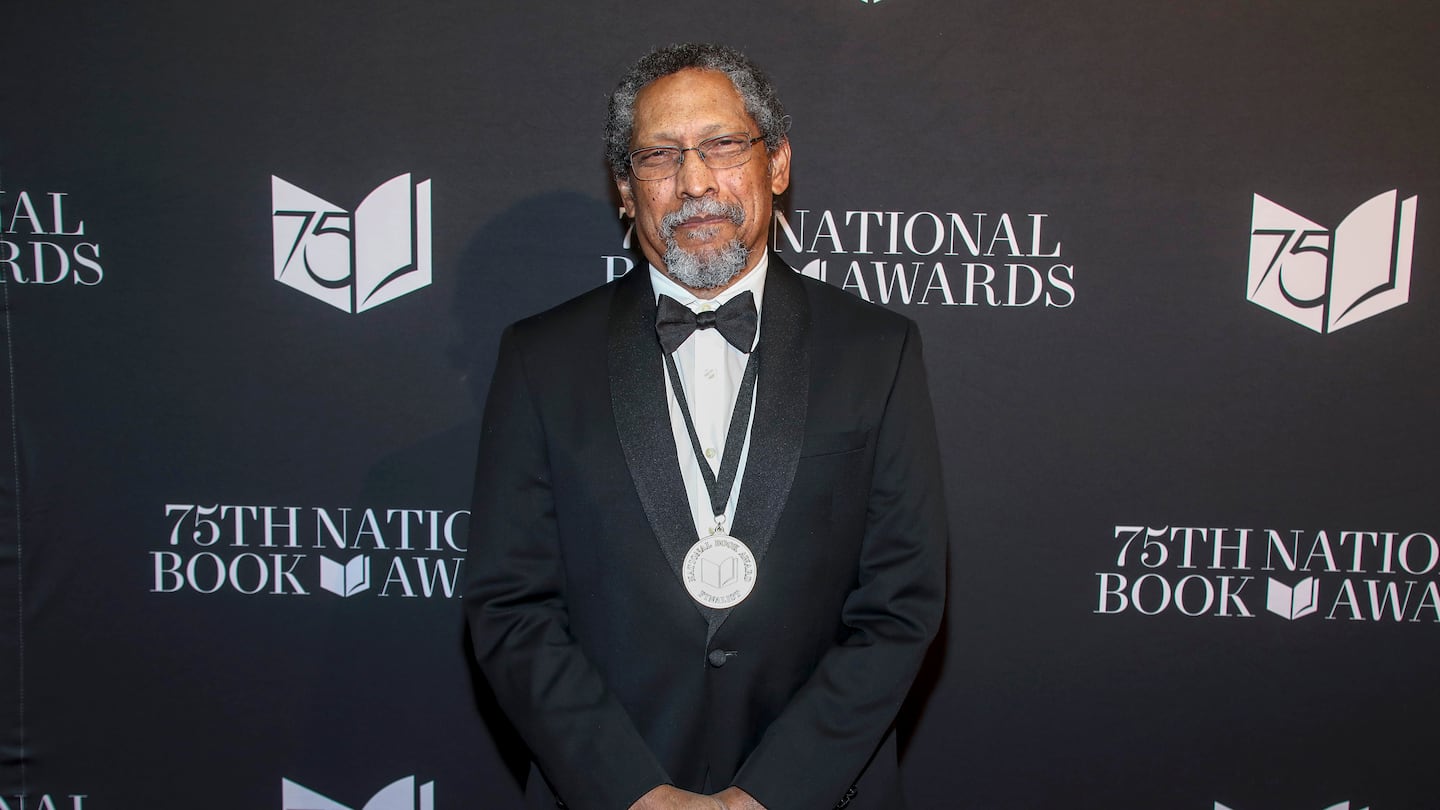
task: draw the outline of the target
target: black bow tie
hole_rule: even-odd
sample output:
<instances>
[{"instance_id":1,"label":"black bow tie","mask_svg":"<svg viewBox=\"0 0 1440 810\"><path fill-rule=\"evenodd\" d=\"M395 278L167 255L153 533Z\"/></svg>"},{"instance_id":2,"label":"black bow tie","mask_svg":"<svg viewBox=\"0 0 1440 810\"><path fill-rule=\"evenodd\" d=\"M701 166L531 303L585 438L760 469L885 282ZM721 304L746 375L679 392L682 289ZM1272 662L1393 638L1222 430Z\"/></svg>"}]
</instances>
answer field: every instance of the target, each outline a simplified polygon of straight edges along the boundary
<instances>
[{"instance_id":1,"label":"black bow tie","mask_svg":"<svg viewBox=\"0 0 1440 810\"><path fill-rule=\"evenodd\" d=\"M752 292L745 291L713 311L692 312L688 307L665 295L659 296L656 329L660 342L666 354L672 353L690 337L696 329L715 328L734 348L748 354L753 346L758 326L758 317Z\"/></svg>"}]
</instances>

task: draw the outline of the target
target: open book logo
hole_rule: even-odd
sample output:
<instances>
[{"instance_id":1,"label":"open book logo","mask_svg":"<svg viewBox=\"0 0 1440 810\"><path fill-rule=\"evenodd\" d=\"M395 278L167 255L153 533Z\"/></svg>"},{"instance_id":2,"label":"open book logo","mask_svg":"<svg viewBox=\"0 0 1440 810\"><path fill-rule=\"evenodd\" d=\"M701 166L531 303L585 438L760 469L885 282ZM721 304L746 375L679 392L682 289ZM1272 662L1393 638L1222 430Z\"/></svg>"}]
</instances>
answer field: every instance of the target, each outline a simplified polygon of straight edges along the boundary
<instances>
[{"instance_id":1,"label":"open book logo","mask_svg":"<svg viewBox=\"0 0 1440 810\"><path fill-rule=\"evenodd\" d=\"M1391 190L1362 203L1331 231L1259 195L1254 195L1247 295L1252 302L1315 331L1328 334L1408 302L1417 200L1415 195L1399 202L1397 190Z\"/></svg>"},{"instance_id":2,"label":"open book logo","mask_svg":"<svg viewBox=\"0 0 1440 810\"><path fill-rule=\"evenodd\" d=\"M321 576L321 587L325 590L343 597L347 597L368 590L370 586L370 559L364 554L353 557L348 563L342 564L322 555L320 556Z\"/></svg>"},{"instance_id":3,"label":"open book logo","mask_svg":"<svg viewBox=\"0 0 1440 810\"><path fill-rule=\"evenodd\" d=\"M361 807L353 808L329 798L288 779L282 779L282 810L434 810L434 781L427 782L417 787L415 777L407 776L383 788Z\"/></svg>"},{"instance_id":4,"label":"open book logo","mask_svg":"<svg viewBox=\"0 0 1440 810\"><path fill-rule=\"evenodd\" d=\"M1267 610L1286 619L1293 620L1317 612L1318 608L1318 584L1315 577L1308 577L1303 579L1292 588L1272 578L1268 580L1267 599Z\"/></svg>"},{"instance_id":5,"label":"open book logo","mask_svg":"<svg viewBox=\"0 0 1440 810\"><path fill-rule=\"evenodd\" d=\"M272 176L272 215L275 280L349 313L360 313L427 286L432 282L431 180L412 183L411 174L402 174L376 187L351 213L280 178Z\"/></svg>"},{"instance_id":6,"label":"open book logo","mask_svg":"<svg viewBox=\"0 0 1440 810\"><path fill-rule=\"evenodd\" d=\"M727 552L716 559L714 553L707 557L702 556L699 562L701 581L713 588L720 588L729 586L737 580L740 563L738 555Z\"/></svg>"}]
</instances>

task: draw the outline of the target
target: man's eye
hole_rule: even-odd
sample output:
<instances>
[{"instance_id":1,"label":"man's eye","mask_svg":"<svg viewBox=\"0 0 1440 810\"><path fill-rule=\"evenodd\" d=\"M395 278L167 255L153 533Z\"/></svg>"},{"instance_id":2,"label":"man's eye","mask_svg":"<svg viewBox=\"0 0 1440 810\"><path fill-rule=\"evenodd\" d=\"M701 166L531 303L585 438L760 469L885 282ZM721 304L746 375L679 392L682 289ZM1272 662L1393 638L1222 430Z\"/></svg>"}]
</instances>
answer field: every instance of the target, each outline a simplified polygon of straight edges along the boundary
<instances>
[{"instance_id":1,"label":"man's eye","mask_svg":"<svg viewBox=\"0 0 1440 810\"><path fill-rule=\"evenodd\" d=\"M745 145L745 141L738 137L725 136L708 141L709 150L724 151L732 151Z\"/></svg>"},{"instance_id":2,"label":"man's eye","mask_svg":"<svg viewBox=\"0 0 1440 810\"><path fill-rule=\"evenodd\" d=\"M663 148L655 148L657 149L642 150L638 151L633 155L632 160L637 163L641 164L654 165L663 164L673 159L674 150Z\"/></svg>"}]
</instances>

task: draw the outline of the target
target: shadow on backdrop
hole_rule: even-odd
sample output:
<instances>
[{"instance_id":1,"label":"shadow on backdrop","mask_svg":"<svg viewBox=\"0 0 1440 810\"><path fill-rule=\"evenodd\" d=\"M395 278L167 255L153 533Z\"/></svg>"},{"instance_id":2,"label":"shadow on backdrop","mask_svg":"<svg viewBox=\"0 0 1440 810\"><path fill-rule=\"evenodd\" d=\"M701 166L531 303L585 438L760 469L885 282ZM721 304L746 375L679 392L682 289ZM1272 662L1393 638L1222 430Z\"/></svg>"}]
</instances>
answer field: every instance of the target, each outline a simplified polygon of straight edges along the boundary
<instances>
[{"instance_id":1,"label":"shadow on backdrop","mask_svg":"<svg viewBox=\"0 0 1440 810\"><path fill-rule=\"evenodd\" d=\"M400 502L444 509L470 508L481 415L493 370L501 331L510 323L558 304L605 281L603 252L618 255L624 232L613 203L565 191L527 197L483 225L470 240L454 268L456 283L452 307L452 334L446 350L448 364L474 404L470 418L382 458L366 475L362 503ZM476 708L489 731L506 772L522 787L528 770L529 751L502 712L475 661L467 628L457 626Z\"/></svg>"}]
</instances>

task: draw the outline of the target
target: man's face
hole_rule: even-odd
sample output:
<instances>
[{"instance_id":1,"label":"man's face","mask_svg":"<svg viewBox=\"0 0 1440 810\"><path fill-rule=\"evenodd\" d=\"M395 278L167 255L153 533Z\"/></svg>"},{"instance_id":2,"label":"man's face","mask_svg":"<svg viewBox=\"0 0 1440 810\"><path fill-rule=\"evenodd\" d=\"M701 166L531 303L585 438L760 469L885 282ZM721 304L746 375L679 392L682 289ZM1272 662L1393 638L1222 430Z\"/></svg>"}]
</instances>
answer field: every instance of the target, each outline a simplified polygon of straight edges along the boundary
<instances>
[{"instance_id":1,"label":"man's face","mask_svg":"<svg viewBox=\"0 0 1440 810\"><path fill-rule=\"evenodd\" d=\"M667 250L679 258L694 258L702 263L738 246L746 256L740 272L754 265L767 247L773 196L788 188L790 148L787 140L768 158L764 142L755 143L750 161L736 167L718 170L707 167L695 152L688 152L676 176L659 180L617 179L617 184L627 214L633 218L642 251L653 265L675 278L666 260ZM740 132L758 137L759 129L727 76L717 71L687 69L661 78L644 87L636 97L631 149L655 146L693 147L709 137ZM702 284L716 293L726 285ZM678 277L679 282L692 289L698 286Z\"/></svg>"}]
</instances>

